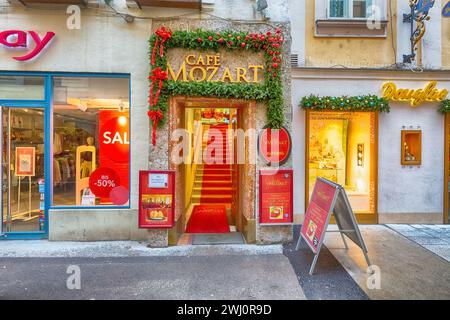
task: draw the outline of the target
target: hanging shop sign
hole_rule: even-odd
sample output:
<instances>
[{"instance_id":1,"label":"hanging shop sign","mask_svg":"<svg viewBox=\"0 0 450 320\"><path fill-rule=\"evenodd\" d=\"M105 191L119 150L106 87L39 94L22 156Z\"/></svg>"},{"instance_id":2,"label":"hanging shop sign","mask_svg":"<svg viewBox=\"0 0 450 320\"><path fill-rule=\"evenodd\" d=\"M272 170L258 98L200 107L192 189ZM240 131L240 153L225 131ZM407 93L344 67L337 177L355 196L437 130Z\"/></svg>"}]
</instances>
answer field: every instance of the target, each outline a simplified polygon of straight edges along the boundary
<instances>
[{"instance_id":1,"label":"hanging shop sign","mask_svg":"<svg viewBox=\"0 0 450 320\"><path fill-rule=\"evenodd\" d=\"M8 30L0 32L0 44L8 48L16 50L29 50L25 55L12 57L14 59L20 61L27 61L32 59L36 57L46 49L49 45L51 41L55 36L55 32L47 32L44 37L40 37L37 32L33 31L11 30Z\"/></svg>"},{"instance_id":2,"label":"hanging shop sign","mask_svg":"<svg viewBox=\"0 0 450 320\"><path fill-rule=\"evenodd\" d=\"M15 152L15 159L16 173L15 171L16 176L35 176L35 147L16 147Z\"/></svg>"},{"instance_id":3,"label":"hanging shop sign","mask_svg":"<svg viewBox=\"0 0 450 320\"><path fill-rule=\"evenodd\" d=\"M266 126L261 132L258 138L258 151L260 156L265 163L273 166L282 165L288 160L291 153L292 145L291 141L291 137L289 132L284 126L280 129L271 129Z\"/></svg>"},{"instance_id":4,"label":"hanging shop sign","mask_svg":"<svg viewBox=\"0 0 450 320\"><path fill-rule=\"evenodd\" d=\"M445 100L449 92L446 88L438 89L437 86L437 81L431 81L422 89L413 89L397 88L396 84L392 82L387 82L383 84L382 89L382 97L388 100L410 102L410 106L416 107L424 102L436 102Z\"/></svg>"},{"instance_id":5,"label":"hanging shop sign","mask_svg":"<svg viewBox=\"0 0 450 320\"><path fill-rule=\"evenodd\" d=\"M362 249L368 265L370 266L371 264L367 254L368 252L359 229L356 219L344 188L340 185L326 179L321 178L317 178L312 196L306 212L304 221L302 225L299 239L296 246L297 251L300 247L301 241L304 240L315 255L309 274L312 275L320 252L331 216L333 214L340 233L346 248L348 248L344 235L346 236Z\"/></svg>"},{"instance_id":6,"label":"hanging shop sign","mask_svg":"<svg viewBox=\"0 0 450 320\"><path fill-rule=\"evenodd\" d=\"M435 2L435 0L416 0L417 5L416 3L415 7L417 11L418 12L424 14L428 14L429 10L434 6Z\"/></svg>"},{"instance_id":7,"label":"hanging shop sign","mask_svg":"<svg viewBox=\"0 0 450 320\"><path fill-rule=\"evenodd\" d=\"M444 17L450 17L450 1L448 1L446 5L444 7L442 11L443 18Z\"/></svg>"},{"instance_id":8,"label":"hanging shop sign","mask_svg":"<svg viewBox=\"0 0 450 320\"><path fill-rule=\"evenodd\" d=\"M270 169L265 169L259 171L259 186L260 190L259 195L259 218L260 225L276 225L293 224L293 169L274 170Z\"/></svg>"},{"instance_id":9,"label":"hanging shop sign","mask_svg":"<svg viewBox=\"0 0 450 320\"><path fill-rule=\"evenodd\" d=\"M185 55L182 64L177 68L172 66L170 62L167 63L169 80L186 82L188 81L201 82L199 81L216 82L245 83L258 83L263 81L263 74L264 66L257 64L249 64L246 66L236 66L222 65L224 59L219 52L214 54L189 54Z\"/></svg>"},{"instance_id":10,"label":"hanging shop sign","mask_svg":"<svg viewBox=\"0 0 450 320\"><path fill-rule=\"evenodd\" d=\"M139 228L170 228L174 226L175 218L175 171L139 171Z\"/></svg>"}]
</instances>

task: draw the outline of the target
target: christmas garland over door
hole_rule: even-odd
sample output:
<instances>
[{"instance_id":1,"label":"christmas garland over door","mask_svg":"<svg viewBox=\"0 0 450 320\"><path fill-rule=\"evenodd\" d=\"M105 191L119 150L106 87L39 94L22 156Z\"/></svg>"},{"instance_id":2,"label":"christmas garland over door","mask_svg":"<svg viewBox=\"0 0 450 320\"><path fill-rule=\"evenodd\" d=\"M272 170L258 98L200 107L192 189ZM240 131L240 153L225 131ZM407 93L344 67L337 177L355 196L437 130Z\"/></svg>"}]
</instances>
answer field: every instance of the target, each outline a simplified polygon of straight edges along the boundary
<instances>
[{"instance_id":1,"label":"christmas garland over door","mask_svg":"<svg viewBox=\"0 0 450 320\"><path fill-rule=\"evenodd\" d=\"M154 33L149 40L150 48L151 71L149 77L150 86L149 91L149 108L148 115L152 123L152 144L156 146L156 129L164 124L167 119L168 99L170 95L181 95L254 100L259 101L267 101L268 106L267 113L267 123L270 128L280 129L284 123L284 109L283 92L281 76L283 34L280 28L262 33L239 32L226 30L221 32L207 31L199 29L195 31L173 31L163 26ZM259 84L216 82L179 82L168 79L166 51L171 48L182 48L196 50L210 50L217 51L221 48L229 50L242 50L252 52L264 52L265 61L264 82Z\"/></svg>"}]
</instances>

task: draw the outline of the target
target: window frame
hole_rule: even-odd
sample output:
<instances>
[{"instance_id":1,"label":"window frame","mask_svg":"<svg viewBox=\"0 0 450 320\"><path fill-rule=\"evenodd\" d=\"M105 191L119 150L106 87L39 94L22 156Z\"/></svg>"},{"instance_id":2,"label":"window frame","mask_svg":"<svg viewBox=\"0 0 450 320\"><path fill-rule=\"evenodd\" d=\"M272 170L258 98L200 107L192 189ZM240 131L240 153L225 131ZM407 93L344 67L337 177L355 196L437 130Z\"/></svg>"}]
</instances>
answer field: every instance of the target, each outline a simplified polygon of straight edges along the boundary
<instances>
[{"instance_id":1,"label":"window frame","mask_svg":"<svg viewBox=\"0 0 450 320\"><path fill-rule=\"evenodd\" d=\"M90 78L123 78L128 79L129 103L130 107L129 112L129 118L132 119L132 114L131 73L98 73L56 72L20 71L14 71L0 70L0 76L40 76L45 78L44 84L45 92L45 96L43 100L0 100L0 106L33 107L39 107L43 108L45 115L44 125L45 129L45 176L45 232L27 232L25 236L42 238L48 235L48 214L49 210L80 210L113 209L131 209L131 203L132 185L131 183L132 165L131 161L132 157L131 147L129 157L129 170L130 188L129 192L130 198L127 205L120 206L116 205L81 206L71 205L65 206L57 205L53 205L53 154L52 150L53 146L53 119L54 115L53 110L53 81L55 77L82 78L80 77ZM22 240L24 232L7 234L9 239L17 238ZM130 143L132 134L132 125L129 121Z\"/></svg>"},{"instance_id":2,"label":"window frame","mask_svg":"<svg viewBox=\"0 0 450 320\"><path fill-rule=\"evenodd\" d=\"M333 17L329 14L331 14L331 1L334 1L332 0L327 0L326 7L326 16L328 20L361 20L363 21L368 20L369 17L368 12L368 8L373 5L373 1L371 0L364 0L366 3L369 2L366 6L366 17L354 17L353 14L354 1L363 1L361 0L342 0L348 7L347 12L348 10L348 17L344 16L345 17Z\"/></svg>"}]
</instances>

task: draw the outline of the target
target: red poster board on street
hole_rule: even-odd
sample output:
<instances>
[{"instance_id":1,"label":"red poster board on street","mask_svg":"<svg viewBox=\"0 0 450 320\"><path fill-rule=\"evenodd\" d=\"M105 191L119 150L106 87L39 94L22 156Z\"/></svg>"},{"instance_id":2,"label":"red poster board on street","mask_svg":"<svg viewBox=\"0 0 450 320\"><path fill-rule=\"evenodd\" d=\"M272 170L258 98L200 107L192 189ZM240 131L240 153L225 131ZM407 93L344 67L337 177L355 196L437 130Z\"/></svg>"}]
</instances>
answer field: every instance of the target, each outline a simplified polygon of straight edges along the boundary
<instances>
[{"instance_id":1,"label":"red poster board on street","mask_svg":"<svg viewBox=\"0 0 450 320\"><path fill-rule=\"evenodd\" d=\"M309 205L305 214L305 219L301 229L301 235L315 254L319 251L319 244L321 244L327 228L330 211L333 207L336 197L338 189L334 186L325 182L323 179L317 179L311 198Z\"/></svg>"},{"instance_id":2,"label":"red poster board on street","mask_svg":"<svg viewBox=\"0 0 450 320\"><path fill-rule=\"evenodd\" d=\"M263 225L276 225L293 224L293 169L282 169L278 170L272 169L265 169L259 171L259 222Z\"/></svg>"},{"instance_id":3,"label":"red poster board on street","mask_svg":"<svg viewBox=\"0 0 450 320\"><path fill-rule=\"evenodd\" d=\"M308 246L314 253L314 257L309 274L312 275L325 237L326 232L339 232L347 250L348 248L345 236L351 240L362 249L368 265L371 266L367 250L355 217L345 190L342 186L323 178L317 178L310 202L307 209L302 227L300 231L300 236L295 249L299 250L302 238L306 242ZM327 229L332 213L335 219L338 230L334 231L327 231Z\"/></svg>"},{"instance_id":4,"label":"red poster board on street","mask_svg":"<svg viewBox=\"0 0 450 320\"><path fill-rule=\"evenodd\" d=\"M174 226L175 212L175 171L162 171L153 170L149 171L139 171L139 228L170 228Z\"/></svg>"}]
</instances>

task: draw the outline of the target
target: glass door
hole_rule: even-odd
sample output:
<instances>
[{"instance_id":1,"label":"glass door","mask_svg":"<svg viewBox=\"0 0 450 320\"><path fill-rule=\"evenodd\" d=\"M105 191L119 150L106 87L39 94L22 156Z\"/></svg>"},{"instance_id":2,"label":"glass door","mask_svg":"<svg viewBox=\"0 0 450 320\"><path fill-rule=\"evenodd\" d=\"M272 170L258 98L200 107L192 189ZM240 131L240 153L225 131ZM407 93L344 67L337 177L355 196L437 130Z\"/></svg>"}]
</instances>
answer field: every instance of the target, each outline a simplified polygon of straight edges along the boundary
<instances>
[{"instance_id":1,"label":"glass door","mask_svg":"<svg viewBox=\"0 0 450 320\"><path fill-rule=\"evenodd\" d=\"M44 110L39 108L33 108L1 107L0 111L2 120L1 134L1 149L2 157L1 164L2 190L1 207L2 233L17 232L32 232L45 231L44 186Z\"/></svg>"}]
</instances>

